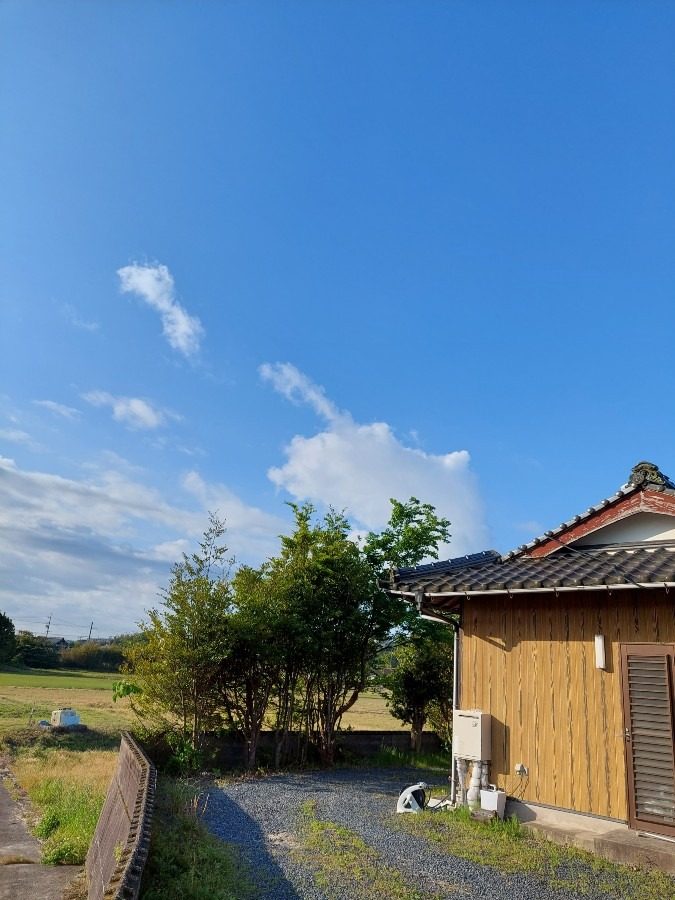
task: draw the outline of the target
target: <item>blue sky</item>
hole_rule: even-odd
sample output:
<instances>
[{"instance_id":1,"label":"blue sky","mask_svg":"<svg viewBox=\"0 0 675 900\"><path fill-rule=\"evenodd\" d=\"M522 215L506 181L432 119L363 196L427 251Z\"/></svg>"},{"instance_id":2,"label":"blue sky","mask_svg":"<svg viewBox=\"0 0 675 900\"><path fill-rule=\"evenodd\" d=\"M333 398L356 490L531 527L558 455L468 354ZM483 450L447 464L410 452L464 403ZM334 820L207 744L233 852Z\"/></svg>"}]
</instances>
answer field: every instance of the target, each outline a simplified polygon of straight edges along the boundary
<instances>
[{"instance_id":1,"label":"blue sky","mask_svg":"<svg viewBox=\"0 0 675 900\"><path fill-rule=\"evenodd\" d=\"M0 5L0 246L0 607L20 626L40 631L51 614L51 633L104 635L131 630L167 582L171 564L194 545L213 509L228 520L228 544L239 560L257 563L278 548L276 537L289 526L287 499L347 508L356 528L382 528L392 498L420 497L451 519L453 538L445 556L491 548L507 551L615 492L642 458L675 475L670 391L675 363L664 339L672 324L675 281L675 5L655 2L294 2L5 2Z\"/></svg>"}]
</instances>

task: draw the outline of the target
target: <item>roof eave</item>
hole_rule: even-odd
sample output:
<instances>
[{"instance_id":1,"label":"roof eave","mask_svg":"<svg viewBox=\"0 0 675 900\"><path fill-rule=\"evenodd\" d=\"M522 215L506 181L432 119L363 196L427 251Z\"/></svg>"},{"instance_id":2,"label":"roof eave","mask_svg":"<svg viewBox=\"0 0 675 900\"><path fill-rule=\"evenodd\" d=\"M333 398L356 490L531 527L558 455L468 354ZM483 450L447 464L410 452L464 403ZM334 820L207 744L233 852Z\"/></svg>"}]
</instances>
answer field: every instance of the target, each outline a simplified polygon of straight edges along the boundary
<instances>
[{"instance_id":1,"label":"roof eave","mask_svg":"<svg viewBox=\"0 0 675 900\"><path fill-rule=\"evenodd\" d=\"M461 598L500 595L528 594L539 593L553 593L587 591L609 591L623 589L644 589L664 588L668 589L675 588L675 582L657 581L659 582L630 582L601 584L564 585L553 587L519 588L506 588L487 591L483 590L476 591L468 590L464 591L434 592L419 591L415 592L390 592L405 596L415 597L419 594L423 594L424 598L439 599Z\"/></svg>"}]
</instances>

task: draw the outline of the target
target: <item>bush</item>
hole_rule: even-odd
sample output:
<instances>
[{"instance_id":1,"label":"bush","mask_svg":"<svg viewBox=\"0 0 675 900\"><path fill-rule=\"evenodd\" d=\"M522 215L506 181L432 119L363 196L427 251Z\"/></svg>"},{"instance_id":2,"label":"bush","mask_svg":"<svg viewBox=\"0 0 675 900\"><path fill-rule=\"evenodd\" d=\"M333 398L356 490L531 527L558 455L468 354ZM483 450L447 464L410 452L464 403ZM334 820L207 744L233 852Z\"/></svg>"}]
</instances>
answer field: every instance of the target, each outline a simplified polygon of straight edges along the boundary
<instances>
[{"instance_id":1,"label":"bush","mask_svg":"<svg viewBox=\"0 0 675 900\"><path fill-rule=\"evenodd\" d=\"M33 668L57 669L60 663L59 650L43 636L36 636L27 631L19 631L15 640L15 651L12 661L21 665Z\"/></svg>"},{"instance_id":2,"label":"bush","mask_svg":"<svg viewBox=\"0 0 675 900\"><path fill-rule=\"evenodd\" d=\"M124 660L123 652L120 646L110 644L102 645L93 641L87 641L61 651L60 657L62 666L69 669L79 669L102 672L118 672Z\"/></svg>"}]
</instances>

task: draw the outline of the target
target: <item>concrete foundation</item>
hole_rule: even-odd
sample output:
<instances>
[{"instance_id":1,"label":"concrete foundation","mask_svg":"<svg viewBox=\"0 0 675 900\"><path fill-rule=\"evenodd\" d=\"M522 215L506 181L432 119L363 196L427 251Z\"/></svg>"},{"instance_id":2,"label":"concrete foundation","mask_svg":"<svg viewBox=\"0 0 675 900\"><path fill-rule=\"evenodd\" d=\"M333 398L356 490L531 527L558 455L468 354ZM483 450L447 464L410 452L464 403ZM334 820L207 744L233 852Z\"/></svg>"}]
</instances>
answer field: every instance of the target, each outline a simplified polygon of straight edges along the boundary
<instances>
[{"instance_id":1,"label":"concrete foundation","mask_svg":"<svg viewBox=\"0 0 675 900\"><path fill-rule=\"evenodd\" d=\"M675 875L675 841L657 836L629 829L627 823L613 820L509 800L506 806L506 816L516 815L524 826L561 845L571 845L624 865L651 867L670 875Z\"/></svg>"}]
</instances>

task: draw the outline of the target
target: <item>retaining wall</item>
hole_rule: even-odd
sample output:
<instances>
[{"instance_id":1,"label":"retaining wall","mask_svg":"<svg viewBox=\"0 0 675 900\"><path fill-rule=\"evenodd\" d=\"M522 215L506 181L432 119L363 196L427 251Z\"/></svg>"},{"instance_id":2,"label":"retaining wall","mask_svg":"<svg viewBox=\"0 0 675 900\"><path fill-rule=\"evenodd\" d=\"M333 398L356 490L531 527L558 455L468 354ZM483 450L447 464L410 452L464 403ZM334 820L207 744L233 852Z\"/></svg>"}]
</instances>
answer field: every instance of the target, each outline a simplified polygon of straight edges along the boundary
<instances>
[{"instance_id":1,"label":"retaining wall","mask_svg":"<svg viewBox=\"0 0 675 900\"><path fill-rule=\"evenodd\" d=\"M118 763L103 806L85 864L88 888L88 900L136 900L140 889L141 876L148 853L151 821L156 781L156 769L141 748L127 732L123 732Z\"/></svg>"},{"instance_id":2,"label":"retaining wall","mask_svg":"<svg viewBox=\"0 0 675 900\"><path fill-rule=\"evenodd\" d=\"M410 732L406 730L394 731L340 731L337 736L338 760L341 752L347 756L354 755L367 758L375 756L382 748L393 748L403 752L410 751ZM207 761L205 765L224 770L244 767L245 751L243 740L230 737L207 735L204 740L204 748ZM266 731L261 734L258 752L258 762L262 765L272 765L276 738L275 733ZM442 749L442 744L438 736L431 732L424 732L422 739L422 752L427 753L439 753ZM161 744L149 749L153 759L160 766L166 762L172 752L168 746ZM301 736L293 734L288 737L291 750L296 746Z\"/></svg>"}]
</instances>

